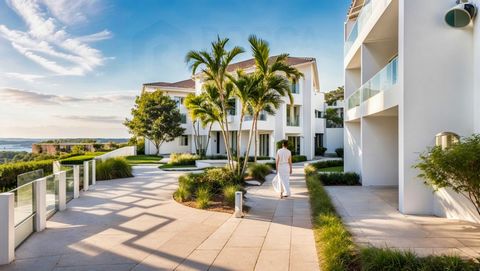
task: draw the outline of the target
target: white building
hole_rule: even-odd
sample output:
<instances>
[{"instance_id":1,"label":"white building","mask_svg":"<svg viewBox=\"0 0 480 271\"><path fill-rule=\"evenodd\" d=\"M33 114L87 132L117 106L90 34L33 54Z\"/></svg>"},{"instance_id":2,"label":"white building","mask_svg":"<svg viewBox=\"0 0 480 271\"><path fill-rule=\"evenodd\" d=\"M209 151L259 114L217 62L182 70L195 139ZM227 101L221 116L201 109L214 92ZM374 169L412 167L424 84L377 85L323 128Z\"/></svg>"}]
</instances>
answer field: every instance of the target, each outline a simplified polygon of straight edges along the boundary
<instances>
[{"instance_id":1,"label":"white building","mask_svg":"<svg viewBox=\"0 0 480 271\"><path fill-rule=\"evenodd\" d=\"M326 151L327 154L336 154L336 149L344 149L344 132L343 123L339 124L326 120L326 126L325 141L324 146L327 150ZM335 110L338 116L343 119L344 117L344 101L340 100L331 105L326 105L325 113L329 109Z\"/></svg>"},{"instance_id":2,"label":"white building","mask_svg":"<svg viewBox=\"0 0 480 271\"><path fill-rule=\"evenodd\" d=\"M262 114L258 123L257 149L252 145L250 152L251 157L256 150L259 156L275 157L276 142L287 139L294 143L296 154L304 155L311 160L315 155L315 149L322 146L325 133L325 119L321 117L324 110L324 94L319 92L319 84L316 60L312 58L289 57L288 63L303 73L304 77L291 86L295 103L291 104L288 97L274 116ZM179 108L182 114L185 114L185 124L181 124L186 130L184 135L171 142L165 143L160 147L160 154L168 154L174 152L195 152L192 127L192 122L189 118L186 109L183 105L183 98L190 93L202 93L202 83L200 77L196 75L195 80L187 80L174 83L167 83L161 82L144 84L144 89L148 91L163 90L179 102ZM251 118L246 117L241 130L239 132L240 104L236 101L236 108L229 117L229 128L233 147L237 146L236 135L241 132L241 154L246 151L249 132L252 123ZM219 125L215 123L212 128L211 136L206 155L225 155L226 151L224 142ZM233 72L239 68L251 73L254 69L254 59L231 64L228 71ZM147 154L155 154L156 150L153 144L147 140L145 150ZM206 140L207 129L201 129L201 136Z\"/></svg>"},{"instance_id":3,"label":"white building","mask_svg":"<svg viewBox=\"0 0 480 271\"><path fill-rule=\"evenodd\" d=\"M480 29L478 19L465 28L451 28L444 20L446 12L456 4L454 0L364 0L354 0L345 25L345 54L344 58L346 103L345 108L345 170L361 173L363 186L398 186L399 210L406 214L426 214L480 222L480 218L471 203L458 194L448 190L442 190L435 194L417 177L420 172L412 167L418 160L419 154L435 144L435 135L444 131L449 131L465 136L480 132ZM480 5L480 1L476 0L474 4Z\"/></svg>"}]
</instances>

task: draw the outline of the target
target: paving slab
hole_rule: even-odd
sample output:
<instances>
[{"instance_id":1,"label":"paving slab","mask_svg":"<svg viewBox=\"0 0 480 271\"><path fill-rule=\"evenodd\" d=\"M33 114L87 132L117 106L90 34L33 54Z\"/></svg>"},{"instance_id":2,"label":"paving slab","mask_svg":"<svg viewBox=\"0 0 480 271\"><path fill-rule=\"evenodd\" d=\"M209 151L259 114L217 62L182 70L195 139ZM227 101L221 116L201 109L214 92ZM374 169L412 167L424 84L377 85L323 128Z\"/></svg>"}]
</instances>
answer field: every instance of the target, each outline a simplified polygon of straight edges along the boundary
<instances>
[{"instance_id":1,"label":"paving slab","mask_svg":"<svg viewBox=\"0 0 480 271\"><path fill-rule=\"evenodd\" d=\"M446 254L447 255L456 255L466 258L480 258L480 224L431 216L417 216L401 214L398 210L398 190L394 188L381 187L377 188L356 186L325 187L343 221L353 235L356 242L364 246L387 247L413 251L421 256Z\"/></svg>"}]
</instances>

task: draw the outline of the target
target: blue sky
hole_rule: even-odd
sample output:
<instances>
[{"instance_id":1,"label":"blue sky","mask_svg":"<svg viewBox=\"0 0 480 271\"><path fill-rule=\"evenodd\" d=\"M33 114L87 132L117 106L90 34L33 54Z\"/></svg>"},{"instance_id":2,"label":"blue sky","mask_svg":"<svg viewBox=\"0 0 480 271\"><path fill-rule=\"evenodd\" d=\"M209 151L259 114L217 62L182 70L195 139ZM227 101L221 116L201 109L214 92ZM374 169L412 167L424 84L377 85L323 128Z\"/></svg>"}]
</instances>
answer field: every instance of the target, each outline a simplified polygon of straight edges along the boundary
<instances>
[{"instance_id":1,"label":"blue sky","mask_svg":"<svg viewBox=\"0 0 480 271\"><path fill-rule=\"evenodd\" d=\"M0 103L0 137L128 137L127 131L121 124L123 119L129 115L134 96L139 93L142 83L156 81L178 81L188 78L190 74L184 61L184 56L189 50L206 48L217 35L231 38L231 44L239 45L248 49L247 37L253 33L270 42L272 53L288 53L293 56L314 56L317 60L322 91L327 91L342 84L343 42L343 23L350 0L257 0L253 1L237 0L136 0L0 0ZM237 60L251 58L248 51Z\"/></svg>"}]
</instances>

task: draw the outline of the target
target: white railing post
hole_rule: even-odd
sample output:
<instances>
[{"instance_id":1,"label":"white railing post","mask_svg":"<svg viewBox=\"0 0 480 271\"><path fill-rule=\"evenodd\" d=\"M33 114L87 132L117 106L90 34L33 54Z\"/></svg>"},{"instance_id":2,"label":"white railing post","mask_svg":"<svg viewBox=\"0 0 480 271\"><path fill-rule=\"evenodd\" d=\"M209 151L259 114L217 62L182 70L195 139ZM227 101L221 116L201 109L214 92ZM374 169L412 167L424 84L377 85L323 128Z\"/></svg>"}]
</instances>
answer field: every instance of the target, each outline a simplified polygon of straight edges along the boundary
<instances>
[{"instance_id":1,"label":"white railing post","mask_svg":"<svg viewBox=\"0 0 480 271\"><path fill-rule=\"evenodd\" d=\"M74 165L73 168L73 196L75 199L79 197L80 179L80 166L78 165Z\"/></svg>"},{"instance_id":2,"label":"white railing post","mask_svg":"<svg viewBox=\"0 0 480 271\"><path fill-rule=\"evenodd\" d=\"M14 210L14 193L2 193L0 196L0 260L0 265L8 264L14 260L15 239Z\"/></svg>"},{"instance_id":3,"label":"white railing post","mask_svg":"<svg viewBox=\"0 0 480 271\"><path fill-rule=\"evenodd\" d=\"M62 171L58 173L57 172L58 179L59 177L58 193L59 207L59 211L64 211L66 208L66 192L67 188L66 181L66 171Z\"/></svg>"},{"instance_id":4,"label":"white railing post","mask_svg":"<svg viewBox=\"0 0 480 271\"><path fill-rule=\"evenodd\" d=\"M60 161L54 161L53 164L53 173L57 173L61 171L61 165Z\"/></svg>"},{"instance_id":5,"label":"white railing post","mask_svg":"<svg viewBox=\"0 0 480 271\"><path fill-rule=\"evenodd\" d=\"M236 193L235 191L235 210L234 215L236 218L240 218L243 217L243 194L241 191L237 191Z\"/></svg>"},{"instance_id":6,"label":"white railing post","mask_svg":"<svg viewBox=\"0 0 480 271\"><path fill-rule=\"evenodd\" d=\"M92 174L91 179L92 177L92 185L95 186L96 184L96 161L94 158L91 162Z\"/></svg>"},{"instance_id":7,"label":"white railing post","mask_svg":"<svg viewBox=\"0 0 480 271\"><path fill-rule=\"evenodd\" d=\"M35 208L35 213L36 211L35 218L35 231L39 232L44 230L46 226L46 211L47 213L46 206L46 178L41 178L34 182Z\"/></svg>"},{"instance_id":8,"label":"white railing post","mask_svg":"<svg viewBox=\"0 0 480 271\"><path fill-rule=\"evenodd\" d=\"M83 166L84 173L83 178L84 183L83 188L84 191L88 191L89 187L89 163L88 161L84 161Z\"/></svg>"}]
</instances>

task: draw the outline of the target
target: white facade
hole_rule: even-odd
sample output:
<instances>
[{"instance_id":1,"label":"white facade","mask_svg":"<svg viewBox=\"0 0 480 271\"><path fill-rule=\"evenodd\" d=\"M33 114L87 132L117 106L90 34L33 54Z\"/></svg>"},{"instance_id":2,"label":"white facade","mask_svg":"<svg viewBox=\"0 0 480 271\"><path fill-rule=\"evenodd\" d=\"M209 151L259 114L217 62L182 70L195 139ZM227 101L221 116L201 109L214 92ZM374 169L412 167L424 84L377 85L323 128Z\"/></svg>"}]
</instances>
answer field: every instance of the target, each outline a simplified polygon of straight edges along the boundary
<instances>
[{"instance_id":1,"label":"white facade","mask_svg":"<svg viewBox=\"0 0 480 271\"><path fill-rule=\"evenodd\" d=\"M298 143L298 154L304 155L311 160L315 155L315 141L322 142L325 135L325 119L317 116L316 111L324 111L324 94L319 92L318 76L315 58L293 58L302 63L292 64L305 75L293 86L296 90L294 94L293 112L287 119L287 108L290 104L289 98L284 98L284 102L274 116L265 114L258 122L257 148L252 144L249 155L253 156L256 151L259 156L275 157L276 142L285 139L289 139ZM168 85L164 83L159 84L153 83L144 85L144 89L148 91L163 90L173 97L184 97L191 93L202 93L202 83L200 77L196 76L195 81L190 88L179 88L175 83ZM187 122L181 125L186 128L185 135L188 139L188 145L179 143L183 141L178 138L171 142L164 143L160 148L160 154L168 154L174 152L195 152L192 127L192 122L187 115ZM252 121L247 118L243 122L241 131L239 131L240 114L240 103L236 101L236 113L229 116L229 129L232 133L230 138L234 138L234 134L241 133L240 142L240 152L245 153L247 146L247 142ZM208 145L207 155L226 155L226 149L219 125L213 124L211 134L211 139ZM155 154L156 150L153 144L147 140L145 150L146 154ZM183 105L178 105L181 113L188 113ZM208 129L201 129L200 134L206 137ZM246 72L252 71L254 67L243 67Z\"/></svg>"},{"instance_id":2,"label":"white facade","mask_svg":"<svg viewBox=\"0 0 480 271\"><path fill-rule=\"evenodd\" d=\"M418 160L419 154L435 144L435 135L440 132L449 131L465 136L480 132L480 54L480 27L478 19L469 27L457 29L448 26L444 21L445 12L455 5L454 0L371 0L366 2L358 16L352 14L345 24L345 133L344 137L345 151L345 170L358 172L362 177L362 184L368 186L398 186L399 196L399 210L406 214L431 214L452 218L480 222L473 205L458 194L445 190L435 193L418 178L419 171L412 167ZM474 1L478 6L480 1Z\"/></svg>"},{"instance_id":3,"label":"white facade","mask_svg":"<svg viewBox=\"0 0 480 271\"><path fill-rule=\"evenodd\" d=\"M338 126L330 124L328 120L326 123L326 133L324 147L327 148L326 153L331 154L336 154L335 150L340 148L344 148L344 131L343 124ZM337 101L332 106L326 105L326 110L330 108L335 109L340 117L344 118L344 101Z\"/></svg>"}]
</instances>

